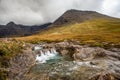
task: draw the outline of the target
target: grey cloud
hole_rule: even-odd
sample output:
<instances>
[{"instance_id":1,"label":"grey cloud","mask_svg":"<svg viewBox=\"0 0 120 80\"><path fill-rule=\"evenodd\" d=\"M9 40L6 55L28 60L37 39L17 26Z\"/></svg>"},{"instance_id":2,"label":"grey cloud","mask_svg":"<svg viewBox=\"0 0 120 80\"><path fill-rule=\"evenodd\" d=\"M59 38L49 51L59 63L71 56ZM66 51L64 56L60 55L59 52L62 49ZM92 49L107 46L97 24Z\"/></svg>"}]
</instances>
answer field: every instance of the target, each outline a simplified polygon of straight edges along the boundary
<instances>
[{"instance_id":1,"label":"grey cloud","mask_svg":"<svg viewBox=\"0 0 120 80\"><path fill-rule=\"evenodd\" d=\"M27 25L37 25L49 22L52 22L65 12L66 10L71 9L87 10L91 10L101 12L105 14L117 17L120 17L120 11L119 7L120 5L120 1L118 0L0 0L0 24L5 24L11 21L14 21L15 23ZM113 6L112 3L112 2L114 2ZM112 7L112 11L111 9ZM110 3L112 4L109 4ZM116 4L117 3L119 4Z\"/></svg>"},{"instance_id":2,"label":"grey cloud","mask_svg":"<svg viewBox=\"0 0 120 80\"><path fill-rule=\"evenodd\" d=\"M120 19L120 7L119 9L120 5L120 0L104 0L103 4L101 6L101 12L115 17L119 17Z\"/></svg>"}]
</instances>

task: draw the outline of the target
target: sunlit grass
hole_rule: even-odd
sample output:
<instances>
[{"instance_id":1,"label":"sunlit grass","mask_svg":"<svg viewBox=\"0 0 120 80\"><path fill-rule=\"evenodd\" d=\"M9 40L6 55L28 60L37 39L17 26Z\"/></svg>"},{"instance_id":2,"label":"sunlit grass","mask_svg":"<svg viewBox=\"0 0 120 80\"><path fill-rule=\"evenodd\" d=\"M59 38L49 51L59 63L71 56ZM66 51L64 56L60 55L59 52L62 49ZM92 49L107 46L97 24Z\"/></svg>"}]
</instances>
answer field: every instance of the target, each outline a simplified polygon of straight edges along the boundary
<instances>
[{"instance_id":1,"label":"sunlit grass","mask_svg":"<svg viewBox=\"0 0 120 80\"><path fill-rule=\"evenodd\" d=\"M102 43L106 43L104 42L109 43L120 44L120 20L116 19L106 19L100 18L102 19L97 19L89 21L86 21L82 23L69 24L69 25L59 27L55 27L42 32L39 34L26 37L22 37L16 38L16 39L28 42L35 43L42 41L51 42L56 42L66 40L77 40L84 44L88 44L89 43L94 44L96 45Z\"/></svg>"},{"instance_id":2,"label":"sunlit grass","mask_svg":"<svg viewBox=\"0 0 120 80\"><path fill-rule=\"evenodd\" d=\"M3 67L1 66L6 67L8 66L7 61L12 57L19 53L22 53L22 51L24 48L23 44L24 46L24 42L13 40L9 40L11 41L0 41L0 67Z\"/></svg>"},{"instance_id":3,"label":"sunlit grass","mask_svg":"<svg viewBox=\"0 0 120 80\"><path fill-rule=\"evenodd\" d=\"M46 42L57 42L67 40L69 41L70 40L80 41L81 46L83 44L88 44L86 45L90 44L92 46L109 47L111 46L118 47L120 48L120 20L116 19L94 19L96 20L86 21L82 23L78 23L66 25L59 27L54 27L52 28L35 35L30 36L26 37L18 37L14 38L17 40L7 41L8 42L3 41L0 41L0 67L4 66L8 66L6 62L8 62L6 60L10 58L10 57L15 55L16 53L20 53L23 48L24 43L23 42L33 43ZM0 74L3 75L5 74ZM4 60L5 62L3 62Z\"/></svg>"},{"instance_id":4,"label":"sunlit grass","mask_svg":"<svg viewBox=\"0 0 120 80\"><path fill-rule=\"evenodd\" d=\"M15 39L11 39L9 40L3 39L5 40L0 40L0 80L7 80L8 74L8 69L10 65L9 64L10 59L20 53L23 53L23 49L26 49L27 45L25 47L25 43L21 41L16 41Z\"/></svg>"}]
</instances>

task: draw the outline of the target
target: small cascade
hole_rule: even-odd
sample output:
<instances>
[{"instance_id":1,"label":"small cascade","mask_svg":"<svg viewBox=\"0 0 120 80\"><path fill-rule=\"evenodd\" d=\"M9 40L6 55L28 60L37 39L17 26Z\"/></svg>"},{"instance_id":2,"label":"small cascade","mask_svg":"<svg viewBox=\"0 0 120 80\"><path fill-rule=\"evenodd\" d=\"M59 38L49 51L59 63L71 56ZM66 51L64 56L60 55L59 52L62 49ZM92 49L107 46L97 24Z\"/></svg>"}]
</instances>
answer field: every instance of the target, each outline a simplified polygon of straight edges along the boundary
<instances>
[{"instance_id":1,"label":"small cascade","mask_svg":"<svg viewBox=\"0 0 120 80\"><path fill-rule=\"evenodd\" d=\"M34 51L42 49L42 47L40 46L35 46L34 49Z\"/></svg>"},{"instance_id":2,"label":"small cascade","mask_svg":"<svg viewBox=\"0 0 120 80\"><path fill-rule=\"evenodd\" d=\"M58 52L57 52L55 48L48 49L44 49L41 47L37 47L39 46L35 47L34 51L35 50L36 52L36 50L40 52L36 54L36 60L37 64L42 63L46 63L50 60L56 59L60 59L58 58L58 54L60 58L60 56Z\"/></svg>"}]
</instances>

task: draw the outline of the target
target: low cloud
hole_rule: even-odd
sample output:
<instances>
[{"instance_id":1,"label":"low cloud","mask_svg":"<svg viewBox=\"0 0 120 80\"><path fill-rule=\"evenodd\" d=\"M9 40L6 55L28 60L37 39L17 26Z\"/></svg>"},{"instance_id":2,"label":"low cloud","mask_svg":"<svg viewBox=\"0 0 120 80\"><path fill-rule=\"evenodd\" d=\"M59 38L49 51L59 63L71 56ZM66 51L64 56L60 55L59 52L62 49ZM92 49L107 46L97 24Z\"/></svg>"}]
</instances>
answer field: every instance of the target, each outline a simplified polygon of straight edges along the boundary
<instances>
[{"instance_id":1,"label":"low cloud","mask_svg":"<svg viewBox=\"0 0 120 80\"><path fill-rule=\"evenodd\" d=\"M53 22L55 20L67 10L70 9L87 10L97 11L111 16L118 17L120 18L120 0L0 0L0 24L5 24L11 21L14 21L15 23L27 25L38 25L43 24L49 22Z\"/></svg>"}]
</instances>

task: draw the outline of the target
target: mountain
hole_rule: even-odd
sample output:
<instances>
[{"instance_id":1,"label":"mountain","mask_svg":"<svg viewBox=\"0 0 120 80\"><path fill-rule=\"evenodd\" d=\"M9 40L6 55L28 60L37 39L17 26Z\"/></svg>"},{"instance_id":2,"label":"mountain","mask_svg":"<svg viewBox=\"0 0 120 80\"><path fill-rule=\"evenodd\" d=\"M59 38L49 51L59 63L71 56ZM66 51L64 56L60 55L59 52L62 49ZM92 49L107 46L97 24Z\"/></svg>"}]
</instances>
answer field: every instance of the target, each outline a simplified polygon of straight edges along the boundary
<instances>
[{"instance_id":1,"label":"mountain","mask_svg":"<svg viewBox=\"0 0 120 80\"><path fill-rule=\"evenodd\" d=\"M43 24L45 25L35 26L26 26L18 24L15 24L14 22L10 22L6 25L0 25L0 37L5 37L18 36L27 36L38 32L39 31L40 31L48 27L51 23Z\"/></svg>"},{"instance_id":2,"label":"mountain","mask_svg":"<svg viewBox=\"0 0 120 80\"><path fill-rule=\"evenodd\" d=\"M111 43L120 44L120 19L111 17L94 11L88 11L72 10L68 10L54 22L45 30L36 35L29 36L27 37L20 38L18 39L24 40L31 41L29 42L35 41L39 41L43 40L44 41L54 41L71 40L77 40L83 43L96 43L94 44L103 43Z\"/></svg>"},{"instance_id":3,"label":"mountain","mask_svg":"<svg viewBox=\"0 0 120 80\"><path fill-rule=\"evenodd\" d=\"M71 10L66 11L63 15L58 18L51 26L58 26L56 27L70 24L78 23L81 23L85 21L92 20L96 18L109 18L109 16L104 15L94 11L83 11L71 9Z\"/></svg>"}]
</instances>

